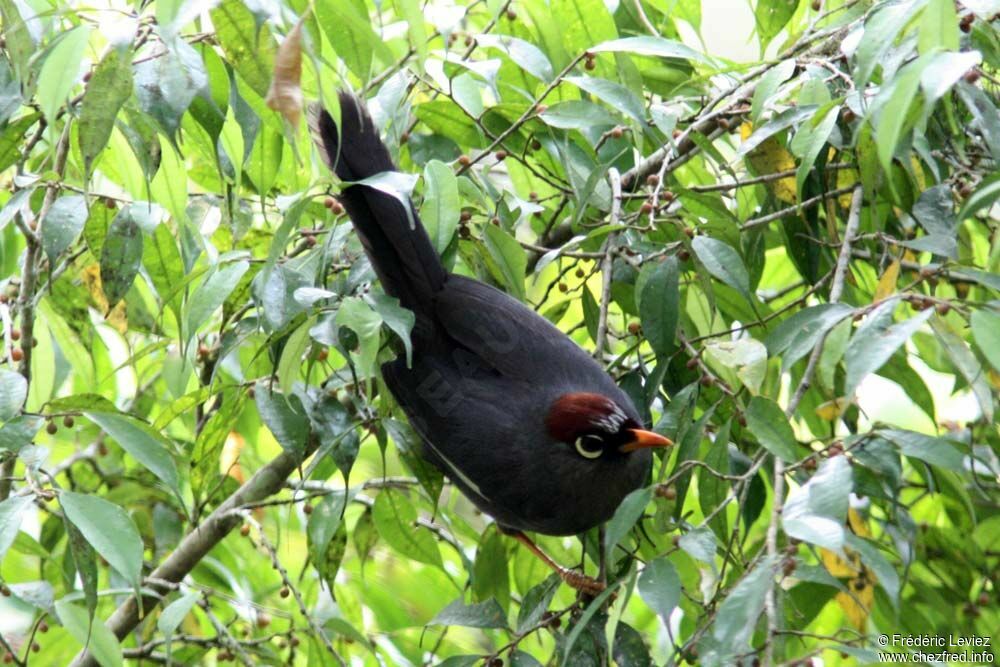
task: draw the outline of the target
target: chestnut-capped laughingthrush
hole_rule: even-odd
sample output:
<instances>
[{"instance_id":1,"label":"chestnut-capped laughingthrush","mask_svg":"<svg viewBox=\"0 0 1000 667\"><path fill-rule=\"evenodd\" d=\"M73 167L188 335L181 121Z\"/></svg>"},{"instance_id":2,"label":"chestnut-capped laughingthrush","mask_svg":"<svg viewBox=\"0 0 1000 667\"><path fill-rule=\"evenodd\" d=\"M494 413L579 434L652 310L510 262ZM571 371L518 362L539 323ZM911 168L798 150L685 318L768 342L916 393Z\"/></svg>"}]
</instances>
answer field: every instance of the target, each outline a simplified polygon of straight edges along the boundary
<instances>
[{"instance_id":1,"label":"chestnut-capped laughingthrush","mask_svg":"<svg viewBox=\"0 0 1000 667\"><path fill-rule=\"evenodd\" d=\"M670 445L670 440L642 428L637 409L595 360L543 317L510 296L479 281L446 271L414 209L406 210L398 197L367 185L350 184L396 168L364 104L348 92L340 92L340 130L330 114L315 104L310 111L311 132L323 159L345 185L339 197L386 292L415 314L410 367L404 356L381 366L384 380L424 443L424 454L481 510L494 518L502 531L515 537L557 571L571 586L594 593L602 587L594 580L556 565L522 531L551 535L574 535L609 520L624 497L647 481L651 465L651 447Z\"/></svg>"}]
</instances>

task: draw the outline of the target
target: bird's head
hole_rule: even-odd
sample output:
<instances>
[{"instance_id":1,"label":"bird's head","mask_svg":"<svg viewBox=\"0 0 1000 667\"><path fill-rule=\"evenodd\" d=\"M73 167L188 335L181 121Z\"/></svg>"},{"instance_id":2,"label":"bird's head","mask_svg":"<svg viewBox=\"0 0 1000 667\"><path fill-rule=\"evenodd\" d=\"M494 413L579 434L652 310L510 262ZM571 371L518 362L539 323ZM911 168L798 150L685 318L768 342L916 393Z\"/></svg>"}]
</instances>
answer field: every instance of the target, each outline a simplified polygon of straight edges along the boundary
<instances>
[{"instance_id":1,"label":"bird's head","mask_svg":"<svg viewBox=\"0 0 1000 667\"><path fill-rule=\"evenodd\" d=\"M612 399L599 394L578 392L561 395L550 407L546 419L546 427L550 436L556 440L567 444L580 457L593 460L605 456L624 455L637 450L653 447L665 447L673 444L671 440L653 432L642 429L640 424Z\"/></svg>"}]
</instances>

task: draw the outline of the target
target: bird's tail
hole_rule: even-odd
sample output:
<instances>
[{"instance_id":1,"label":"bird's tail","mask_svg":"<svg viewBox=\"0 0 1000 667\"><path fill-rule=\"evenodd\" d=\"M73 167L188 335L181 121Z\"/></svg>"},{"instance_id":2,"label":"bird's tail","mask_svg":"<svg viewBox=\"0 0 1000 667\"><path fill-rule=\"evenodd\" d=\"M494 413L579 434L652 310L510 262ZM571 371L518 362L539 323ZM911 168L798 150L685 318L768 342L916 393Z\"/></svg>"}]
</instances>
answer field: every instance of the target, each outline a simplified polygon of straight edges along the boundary
<instances>
[{"instance_id":1,"label":"bird's tail","mask_svg":"<svg viewBox=\"0 0 1000 667\"><path fill-rule=\"evenodd\" d=\"M340 198L387 293L400 299L401 305L414 311L418 316L430 305L432 295L441 288L447 274L424 228L408 200L409 214L400 200L392 195L367 185L350 185L342 190ZM318 105L313 105L309 114L309 124L313 139L326 163L342 181L355 182L395 168L388 151L363 103L346 90L339 93L340 113L340 129L327 111Z\"/></svg>"}]
</instances>

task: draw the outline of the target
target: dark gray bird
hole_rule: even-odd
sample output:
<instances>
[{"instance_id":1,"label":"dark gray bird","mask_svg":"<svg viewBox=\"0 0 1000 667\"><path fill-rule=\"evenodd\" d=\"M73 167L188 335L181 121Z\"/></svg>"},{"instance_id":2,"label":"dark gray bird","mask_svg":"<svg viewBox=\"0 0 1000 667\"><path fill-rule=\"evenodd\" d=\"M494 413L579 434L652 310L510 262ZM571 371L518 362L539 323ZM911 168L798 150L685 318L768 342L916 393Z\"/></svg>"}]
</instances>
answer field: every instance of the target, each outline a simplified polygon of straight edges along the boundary
<instances>
[{"instance_id":1,"label":"dark gray bird","mask_svg":"<svg viewBox=\"0 0 1000 667\"><path fill-rule=\"evenodd\" d=\"M424 454L480 509L494 518L500 528L526 545L574 587L592 592L602 587L594 580L554 564L522 531L551 535L576 535L608 520L626 495L648 480L652 448L672 444L667 438L642 429L638 413L628 397L590 356L557 328L513 297L478 281L445 270L412 206L409 214L398 199L373 187L349 184L396 168L363 104L348 92L340 92L340 131L329 113L314 104L310 114L310 129L324 161L347 186L339 194L383 287L415 314L411 368L403 357L382 366L383 378L424 443Z\"/></svg>"}]
</instances>

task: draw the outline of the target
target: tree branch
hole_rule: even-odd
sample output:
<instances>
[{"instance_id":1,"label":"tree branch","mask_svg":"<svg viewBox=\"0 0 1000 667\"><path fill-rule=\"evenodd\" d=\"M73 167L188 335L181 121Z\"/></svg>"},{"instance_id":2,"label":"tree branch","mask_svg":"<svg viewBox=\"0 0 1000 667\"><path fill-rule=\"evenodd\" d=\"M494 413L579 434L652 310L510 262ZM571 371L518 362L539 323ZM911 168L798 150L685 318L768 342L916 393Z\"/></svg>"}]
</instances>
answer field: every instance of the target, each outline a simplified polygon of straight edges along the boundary
<instances>
[{"instance_id":1,"label":"tree branch","mask_svg":"<svg viewBox=\"0 0 1000 667\"><path fill-rule=\"evenodd\" d=\"M259 501L279 491L288 477L316 448L318 444L314 439L310 439L304 452L285 451L258 471L208 516L204 522L188 533L175 550L152 572L145 585L158 593L160 597L151 595L143 597L143 618L155 608L170 588L162 582L178 583L232 530L241 524L242 518L235 510L247 504ZM111 615L106 624L119 640L123 639L140 623L138 604L135 596L131 596ZM72 667L93 667L97 665L96 659L89 651L83 650L74 659Z\"/></svg>"},{"instance_id":2,"label":"tree branch","mask_svg":"<svg viewBox=\"0 0 1000 667\"><path fill-rule=\"evenodd\" d=\"M858 230L863 199L863 190L860 184L854 186L851 204L843 241L834 273L828 303L838 303L842 294L849 262L852 254L851 246ZM779 457L774 457L773 498L771 517L766 536L766 547L769 557L776 557L778 525L783 508L785 464ZM812 351L802 378L785 410L786 417L792 417L811 383L812 378L821 356L827 335L824 333ZM764 656L764 664L773 664L773 638L778 632L778 614L774 584L768 590L765 600L768 629L765 639Z\"/></svg>"}]
</instances>

